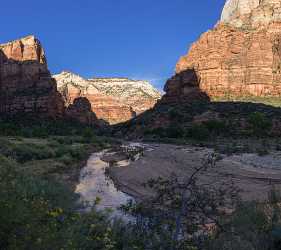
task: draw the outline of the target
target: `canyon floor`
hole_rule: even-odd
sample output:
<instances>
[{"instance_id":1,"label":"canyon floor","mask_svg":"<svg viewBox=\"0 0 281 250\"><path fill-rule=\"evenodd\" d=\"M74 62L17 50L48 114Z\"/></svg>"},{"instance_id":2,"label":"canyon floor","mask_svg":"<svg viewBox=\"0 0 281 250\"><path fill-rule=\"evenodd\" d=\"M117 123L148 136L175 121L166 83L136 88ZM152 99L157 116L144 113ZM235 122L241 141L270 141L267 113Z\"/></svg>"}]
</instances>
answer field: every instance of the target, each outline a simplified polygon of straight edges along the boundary
<instances>
[{"instance_id":1,"label":"canyon floor","mask_svg":"<svg viewBox=\"0 0 281 250\"><path fill-rule=\"evenodd\" d=\"M210 168L200 174L199 179L207 184L213 185L233 182L233 184L241 190L241 196L243 200L265 200L268 196L269 191L274 187L281 191L281 151L268 147L268 151L265 152L253 150L253 146L248 152L224 153L220 153L220 150L208 147L201 147L190 145L181 145L161 144L155 143L153 144L143 144L149 150L144 150L143 154L138 160L131 162L130 165L122 167L111 167L109 172L115 183L122 191L138 199L142 199L152 194L153 191L143 185L152 179L156 179L159 177L168 178L172 175L176 175L179 178L187 178L194 172L195 168L202 166L208 157L215 154L218 160L215 167Z\"/></svg>"}]
</instances>

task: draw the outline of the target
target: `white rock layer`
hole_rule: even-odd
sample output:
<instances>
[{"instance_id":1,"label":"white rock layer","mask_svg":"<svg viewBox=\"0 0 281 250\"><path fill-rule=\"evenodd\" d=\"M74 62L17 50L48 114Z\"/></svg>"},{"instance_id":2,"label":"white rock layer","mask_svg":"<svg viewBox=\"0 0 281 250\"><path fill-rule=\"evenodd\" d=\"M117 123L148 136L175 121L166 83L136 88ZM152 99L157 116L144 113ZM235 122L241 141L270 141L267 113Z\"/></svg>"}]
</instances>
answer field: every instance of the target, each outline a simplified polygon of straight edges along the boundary
<instances>
[{"instance_id":1,"label":"white rock layer","mask_svg":"<svg viewBox=\"0 0 281 250\"><path fill-rule=\"evenodd\" d=\"M223 9L221 17L221 22L226 23L232 25L236 27L245 27L254 28L258 27L262 25L267 25L273 21L281 21L281 0L227 0Z\"/></svg>"}]
</instances>

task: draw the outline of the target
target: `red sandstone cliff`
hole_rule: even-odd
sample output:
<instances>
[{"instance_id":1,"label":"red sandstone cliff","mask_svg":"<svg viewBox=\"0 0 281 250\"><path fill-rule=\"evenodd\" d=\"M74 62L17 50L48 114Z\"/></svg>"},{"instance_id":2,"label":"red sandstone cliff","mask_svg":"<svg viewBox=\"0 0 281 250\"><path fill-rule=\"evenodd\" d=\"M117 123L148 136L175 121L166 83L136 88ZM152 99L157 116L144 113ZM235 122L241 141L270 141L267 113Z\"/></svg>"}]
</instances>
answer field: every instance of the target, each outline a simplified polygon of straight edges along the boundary
<instances>
[{"instance_id":1,"label":"red sandstone cliff","mask_svg":"<svg viewBox=\"0 0 281 250\"><path fill-rule=\"evenodd\" d=\"M57 89L55 80L51 76L48 70L44 51L39 41L33 36L29 36L18 40L0 45L0 113L3 115L22 115L28 113L35 113L40 116L49 117L59 117L63 115L64 111L64 103Z\"/></svg>"},{"instance_id":2,"label":"red sandstone cliff","mask_svg":"<svg viewBox=\"0 0 281 250\"><path fill-rule=\"evenodd\" d=\"M239 99L245 97L275 97L279 98L281 95L281 18L278 11L281 9L280 5L280 1L272 0L261 1L253 0L228 0L224 9L221 21L215 28L203 34L191 47L187 55L181 57L176 67L176 74L180 74L183 72L192 71L196 73L200 90L207 93L211 98L215 99L219 98L228 100ZM167 83L165 88L169 95L173 95L170 90L176 88L175 85L183 85L170 80Z\"/></svg>"}]
</instances>

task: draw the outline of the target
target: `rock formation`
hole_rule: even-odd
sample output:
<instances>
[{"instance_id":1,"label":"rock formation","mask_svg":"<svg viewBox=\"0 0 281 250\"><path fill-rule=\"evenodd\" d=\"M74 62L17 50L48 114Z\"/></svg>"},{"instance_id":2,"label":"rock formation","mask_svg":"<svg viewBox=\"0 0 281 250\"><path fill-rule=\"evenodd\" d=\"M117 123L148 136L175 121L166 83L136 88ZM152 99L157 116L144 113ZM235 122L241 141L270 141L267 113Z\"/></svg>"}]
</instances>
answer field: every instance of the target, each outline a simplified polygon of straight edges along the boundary
<instances>
[{"instance_id":1,"label":"rock formation","mask_svg":"<svg viewBox=\"0 0 281 250\"><path fill-rule=\"evenodd\" d=\"M93 110L99 119L102 119L112 124L126 121L148 109L152 108L157 101L162 95L146 81L138 81L125 78L101 78L85 79L77 75L70 72L63 72L60 74L52 76L56 79L58 85L58 89L64 98L67 105L71 105L76 97L86 97L90 102Z\"/></svg>"},{"instance_id":2,"label":"rock formation","mask_svg":"<svg viewBox=\"0 0 281 250\"><path fill-rule=\"evenodd\" d=\"M44 51L39 41L33 36L29 36L18 40L0 45L0 115L14 115L18 114L22 115L28 113L35 113L40 116L49 117L59 117L63 115L64 109L64 103L57 89L55 80L51 76L48 70Z\"/></svg>"},{"instance_id":3,"label":"rock formation","mask_svg":"<svg viewBox=\"0 0 281 250\"><path fill-rule=\"evenodd\" d=\"M198 101L210 101L210 99L208 95L200 89L199 85L199 81L198 77L196 73L193 69L188 69L186 70L181 72L177 74L168 80L164 88L164 90L166 93L162 98L159 103L162 104L167 104L172 105L175 103L181 103L188 102L190 103Z\"/></svg>"},{"instance_id":4,"label":"rock formation","mask_svg":"<svg viewBox=\"0 0 281 250\"><path fill-rule=\"evenodd\" d=\"M103 125L97 118L97 116L92 111L92 109L91 104L87 98L83 97L79 97L75 99L74 100L72 104L71 104L66 108L65 115L67 119L78 121L83 124L92 125Z\"/></svg>"},{"instance_id":5,"label":"rock formation","mask_svg":"<svg viewBox=\"0 0 281 250\"><path fill-rule=\"evenodd\" d=\"M181 57L176 66L176 73L186 72L189 70L196 73L199 84L199 88L204 91L213 99L238 100L242 98L252 97L265 98L279 98L281 94L281 0L228 0L225 5L220 22L216 25L214 29L203 34L191 47L187 55ZM166 85L167 94L170 95L170 90L180 85L172 79Z\"/></svg>"}]
</instances>

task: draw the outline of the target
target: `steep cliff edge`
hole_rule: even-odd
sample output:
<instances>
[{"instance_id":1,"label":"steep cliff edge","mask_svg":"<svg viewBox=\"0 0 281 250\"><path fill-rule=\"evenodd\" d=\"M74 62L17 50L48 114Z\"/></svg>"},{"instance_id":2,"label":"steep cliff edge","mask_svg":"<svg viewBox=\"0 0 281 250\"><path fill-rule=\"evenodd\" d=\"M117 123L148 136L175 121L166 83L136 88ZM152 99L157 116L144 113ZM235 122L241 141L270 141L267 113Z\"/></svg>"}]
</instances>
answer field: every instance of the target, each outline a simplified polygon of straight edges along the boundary
<instances>
[{"instance_id":1,"label":"steep cliff edge","mask_svg":"<svg viewBox=\"0 0 281 250\"><path fill-rule=\"evenodd\" d=\"M274 0L228 0L225 5L220 22L211 30L205 33L191 46L187 55L181 57L176 66L176 74L189 70L195 70L201 91L205 92L214 100L249 100L257 98L261 103L271 98L279 98L281 94L281 2ZM170 89L173 82L168 81L165 89Z\"/></svg>"},{"instance_id":2,"label":"steep cliff edge","mask_svg":"<svg viewBox=\"0 0 281 250\"><path fill-rule=\"evenodd\" d=\"M99 119L102 119L112 124L126 121L147 110L153 107L161 95L148 81L142 81L132 80L125 78L101 78L85 79L73 73L65 71L61 73L53 76L56 80L58 85L58 89L64 98L67 105L71 105L76 97L86 97L90 102L93 110Z\"/></svg>"},{"instance_id":3,"label":"steep cliff edge","mask_svg":"<svg viewBox=\"0 0 281 250\"><path fill-rule=\"evenodd\" d=\"M0 114L5 116L22 115L29 113L33 113L40 116L47 117L61 117L64 112L64 104L60 94L57 90L56 83L48 70L44 51L39 41L33 36L27 36L27 37L4 44L0 44Z\"/></svg>"}]
</instances>

